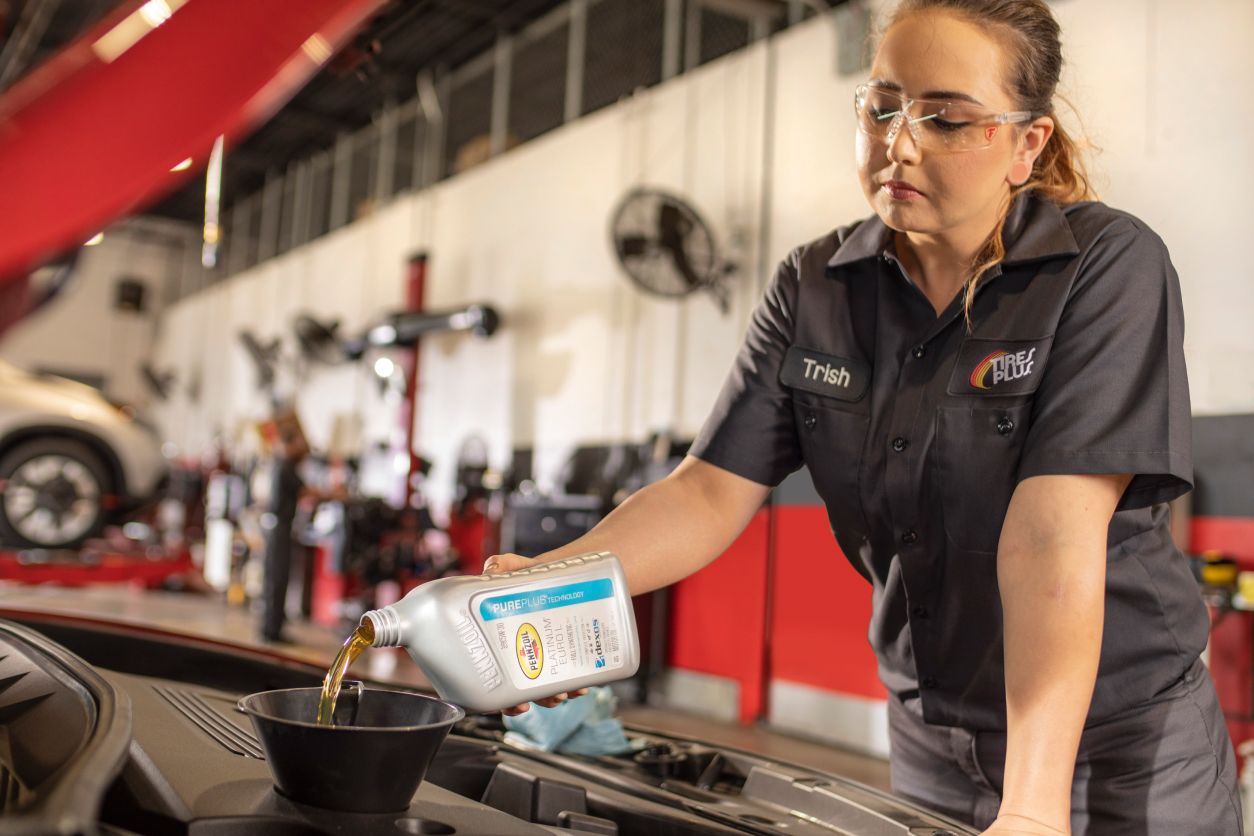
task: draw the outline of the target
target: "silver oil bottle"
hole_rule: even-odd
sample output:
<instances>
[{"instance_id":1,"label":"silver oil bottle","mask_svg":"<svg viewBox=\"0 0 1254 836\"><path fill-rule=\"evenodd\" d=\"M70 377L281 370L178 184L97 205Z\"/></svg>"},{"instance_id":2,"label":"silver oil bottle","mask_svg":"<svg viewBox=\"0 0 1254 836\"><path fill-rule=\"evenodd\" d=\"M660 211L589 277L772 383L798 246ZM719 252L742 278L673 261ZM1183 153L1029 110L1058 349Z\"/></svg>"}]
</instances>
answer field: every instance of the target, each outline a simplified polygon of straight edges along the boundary
<instances>
[{"instance_id":1,"label":"silver oil bottle","mask_svg":"<svg viewBox=\"0 0 1254 836\"><path fill-rule=\"evenodd\" d=\"M616 556L603 551L540 564L509 573L445 578L421 585L397 603L362 615L374 627L374 647L404 647L430 680L441 697L475 711L491 711L583 687L611 682L633 676L639 665L639 641L625 574Z\"/></svg>"}]
</instances>

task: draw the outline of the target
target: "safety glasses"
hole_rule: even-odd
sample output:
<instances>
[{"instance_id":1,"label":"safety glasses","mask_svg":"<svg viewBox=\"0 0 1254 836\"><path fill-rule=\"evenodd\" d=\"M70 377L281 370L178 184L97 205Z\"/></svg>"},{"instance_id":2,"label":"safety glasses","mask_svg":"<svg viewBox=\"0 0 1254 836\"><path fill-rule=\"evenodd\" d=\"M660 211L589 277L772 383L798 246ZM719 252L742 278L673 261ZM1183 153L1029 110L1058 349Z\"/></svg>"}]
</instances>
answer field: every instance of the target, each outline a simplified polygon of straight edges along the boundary
<instances>
[{"instance_id":1,"label":"safety glasses","mask_svg":"<svg viewBox=\"0 0 1254 836\"><path fill-rule=\"evenodd\" d=\"M996 112L976 104L959 100L911 99L895 91L863 83L856 89L854 103L859 129L870 138L892 145L904 124L915 144L927 151L945 153L973 151L990 147L999 130L1004 126L1029 121L1036 117L1029 111Z\"/></svg>"}]
</instances>

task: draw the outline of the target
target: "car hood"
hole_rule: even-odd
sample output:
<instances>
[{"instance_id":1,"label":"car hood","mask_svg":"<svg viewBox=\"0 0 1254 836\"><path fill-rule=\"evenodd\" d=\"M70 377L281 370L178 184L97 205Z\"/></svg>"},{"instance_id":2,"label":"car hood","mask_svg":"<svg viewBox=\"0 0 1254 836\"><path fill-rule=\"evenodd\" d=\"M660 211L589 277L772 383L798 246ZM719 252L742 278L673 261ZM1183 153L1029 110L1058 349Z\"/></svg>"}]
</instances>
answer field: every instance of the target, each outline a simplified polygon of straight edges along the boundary
<instances>
[{"instance_id":1,"label":"car hood","mask_svg":"<svg viewBox=\"0 0 1254 836\"><path fill-rule=\"evenodd\" d=\"M29 390L36 390L41 395L54 398L68 406L73 404L102 409L112 409L111 405L98 390L85 384L55 375L31 373L0 360L0 387L10 391L8 387L18 387Z\"/></svg>"}]
</instances>

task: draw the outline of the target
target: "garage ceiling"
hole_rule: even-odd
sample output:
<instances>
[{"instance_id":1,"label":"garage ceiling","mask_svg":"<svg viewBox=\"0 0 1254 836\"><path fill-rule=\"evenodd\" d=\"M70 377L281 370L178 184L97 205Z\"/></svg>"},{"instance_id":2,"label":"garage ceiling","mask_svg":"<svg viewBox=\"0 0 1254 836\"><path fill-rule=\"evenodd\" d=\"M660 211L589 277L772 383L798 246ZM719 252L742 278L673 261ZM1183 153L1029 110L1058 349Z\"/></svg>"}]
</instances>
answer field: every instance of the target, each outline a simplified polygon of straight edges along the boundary
<instances>
[{"instance_id":1,"label":"garage ceiling","mask_svg":"<svg viewBox=\"0 0 1254 836\"><path fill-rule=\"evenodd\" d=\"M499 34L515 32L561 4L565 0L392 0L377 17L272 119L227 154L223 185L223 207L260 189L268 171L332 146L338 134L363 127L388 103L412 99L419 71L453 69L492 48ZM119 0L0 0L0 92L99 20ZM199 223L203 215L203 184L197 177L152 210L153 214ZM723 2L760 3L764 0L723 0ZM786 0L765 0L783 6ZM807 0L809 6L821 0Z\"/></svg>"}]
</instances>

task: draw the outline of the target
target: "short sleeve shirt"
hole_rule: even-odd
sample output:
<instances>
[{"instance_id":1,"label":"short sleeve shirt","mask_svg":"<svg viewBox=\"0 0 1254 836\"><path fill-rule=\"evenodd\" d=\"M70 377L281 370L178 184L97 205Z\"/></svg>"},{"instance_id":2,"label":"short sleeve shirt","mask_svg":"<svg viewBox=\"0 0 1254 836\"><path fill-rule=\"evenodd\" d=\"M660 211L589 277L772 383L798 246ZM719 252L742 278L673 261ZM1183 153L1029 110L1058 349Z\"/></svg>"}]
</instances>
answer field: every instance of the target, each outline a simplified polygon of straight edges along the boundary
<instances>
[{"instance_id":1,"label":"short sleeve shirt","mask_svg":"<svg viewBox=\"0 0 1254 836\"><path fill-rule=\"evenodd\" d=\"M926 722L984 730L1005 730L1003 631L996 568L997 543L1011 496L1020 480L1043 474L1129 474L1133 477L1109 525L1104 634L1090 721L1112 716L1153 697L1180 678L1206 645L1209 621L1196 582L1169 534L1167 502L1191 489L1190 407L1183 351L1183 318L1178 279L1163 242L1137 218L1094 201L1063 206L1028 194L1015 199L1005 226L1006 259L978 285L968 329L960 296L939 317L895 256L892 232L877 217L847 226L793 251L779 267L752 319L744 342L715 407L692 448L693 456L771 487L805 464L845 556L871 584L873 607L869 636L885 686L904 700L917 695Z\"/></svg>"}]
</instances>

